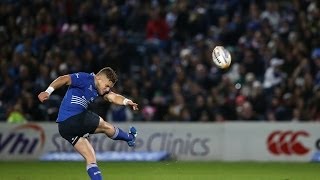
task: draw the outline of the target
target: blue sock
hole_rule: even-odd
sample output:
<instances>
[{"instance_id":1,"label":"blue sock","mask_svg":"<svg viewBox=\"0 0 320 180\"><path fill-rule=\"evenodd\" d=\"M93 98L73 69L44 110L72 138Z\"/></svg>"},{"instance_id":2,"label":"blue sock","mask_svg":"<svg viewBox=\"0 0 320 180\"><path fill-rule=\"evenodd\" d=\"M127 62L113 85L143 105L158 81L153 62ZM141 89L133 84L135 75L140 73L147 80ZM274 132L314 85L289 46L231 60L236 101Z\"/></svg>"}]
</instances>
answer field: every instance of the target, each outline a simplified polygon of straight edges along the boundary
<instances>
[{"instance_id":1,"label":"blue sock","mask_svg":"<svg viewBox=\"0 0 320 180\"><path fill-rule=\"evenodd\" d=\"M92 180L102 180L102 176L100 171L97 165L98 164L92 163L88 165L87 166L87 172L91 179Z\"/></svg>"},{"instance_id":2,"label":"blue sock","mask_svg":"<svg viewBox=\"0 0 320 180\"><path fill-rule=\"evenodd\" d=\"M130 141L133 140L133 135L130 134L125 132L119 128L115 127L115 133L111 138L111 139L118 140Z\"/></svg>"}]
</instances>

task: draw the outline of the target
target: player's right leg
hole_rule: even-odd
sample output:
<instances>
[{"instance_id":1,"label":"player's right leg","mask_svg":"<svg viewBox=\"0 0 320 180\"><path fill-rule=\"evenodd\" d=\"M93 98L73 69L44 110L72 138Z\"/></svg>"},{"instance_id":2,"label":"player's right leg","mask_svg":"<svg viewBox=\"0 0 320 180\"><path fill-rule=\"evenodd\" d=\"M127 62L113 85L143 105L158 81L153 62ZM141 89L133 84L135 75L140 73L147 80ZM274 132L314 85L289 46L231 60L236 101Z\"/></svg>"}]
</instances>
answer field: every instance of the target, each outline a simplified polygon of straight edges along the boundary
<instances>
[{"instance_id":1,"label":"player's right leg","mask_svg":"<svg viewBox=\"0 0 320 180\"><path fill-rule=\"evenodd\" d=\"M104 133L109 137L112 139L117 140L123 140L127 142L129 146L133 146L135 145L135 141L137 134L137 132L135 128L133 127L131 127L128 133L125 132L121 129L112 125L112 124L105 121L100 117L99 124L96 130L95 129L95 133Z\"/></svg>"},{"instance_id":2,"label":"player's right leg","mask_svg":"<svg viewBox=\"0 0 320 180\"><path fill-rule=\"evenodd\" d=\"M88 175L90 176L91 180L102 180L102 176L100 171L97 165L96 160L95 152L92 146L88 140L86 139L88 138L80 137L76 143L74 144L74 148L83 156L86 161L86 166Z\"/></svg>"}]
</instances>

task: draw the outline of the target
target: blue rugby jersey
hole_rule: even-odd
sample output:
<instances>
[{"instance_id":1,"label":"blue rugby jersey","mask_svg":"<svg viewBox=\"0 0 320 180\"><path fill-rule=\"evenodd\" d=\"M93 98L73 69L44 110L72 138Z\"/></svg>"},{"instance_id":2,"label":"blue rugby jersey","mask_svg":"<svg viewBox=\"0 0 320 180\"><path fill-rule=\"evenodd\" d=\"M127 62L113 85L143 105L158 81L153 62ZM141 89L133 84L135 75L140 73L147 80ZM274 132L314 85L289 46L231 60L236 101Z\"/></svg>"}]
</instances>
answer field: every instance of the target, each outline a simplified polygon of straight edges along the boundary
<instances>
[{"instance_id":1,"label":"blue rugby jersey","mask_svg":"<svg viewBox=\"0 0 320 180\"><path fill-rule=\"evenodd\" d=\"M90 74L82 72L71 74L70 75L71 79L71 83L61 103L59 110L58 116L56 122L61 122L65 120L70 117L80 113L86 110L87 109L89 104L95 100L98 96L99 95L94 82L94 74L92 73Z\"/></svg>"}]
</instances>

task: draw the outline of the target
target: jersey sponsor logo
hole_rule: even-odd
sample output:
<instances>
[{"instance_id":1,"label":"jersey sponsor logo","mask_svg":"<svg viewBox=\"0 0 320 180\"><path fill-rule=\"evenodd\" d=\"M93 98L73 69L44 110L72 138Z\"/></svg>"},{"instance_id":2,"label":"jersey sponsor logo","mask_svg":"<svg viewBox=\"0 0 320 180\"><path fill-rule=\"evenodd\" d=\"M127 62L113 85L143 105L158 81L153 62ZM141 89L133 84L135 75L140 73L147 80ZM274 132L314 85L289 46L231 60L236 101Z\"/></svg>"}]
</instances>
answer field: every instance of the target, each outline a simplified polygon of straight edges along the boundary
<instances>
[{"instance_id":1,"label":"jersey sponsor logo","mask_svg":"<svg viewBox=\"0 0 320 180\"><path fill-rule=\"evenodd\" d=\"M43 149L43 148L45 141L45 134L43 129L41 126L34 124L29 123L27 124L21 125L16 127L7 133L0 133L0 153L20 155L25 154L32 154L37 151Z\"/></svg>"},{"instance_id":2,"label":"jersey sponsor logo","mask_svg":"<svg viewBox=\"0 0 320 180\"><path fill-rule=\"evenodd\" d=\"M88 102L89 103L85 98L84 96L80 97L78 96L72 95L71 100L71 104L77 104L83 106L85 108L89 107L88 106Z\"/></svg>"},{"instance_id":3,"label":"jersey sponsor logo","mask_svg":"<svg viewBox=\"0 0 320 180\"><path fill-rule=\"evenodd\" d=\"M282 155L280 154L287 155L304 155L306 154L311 150L302 144L301 139L302 138L304 138L309 137L309 133L305 131L292 131L290 130L286 131L282 131L278 130L273 132L268 136L267 143L268 148L269 152L275 155Z\"/></svg>"}]
</instances>

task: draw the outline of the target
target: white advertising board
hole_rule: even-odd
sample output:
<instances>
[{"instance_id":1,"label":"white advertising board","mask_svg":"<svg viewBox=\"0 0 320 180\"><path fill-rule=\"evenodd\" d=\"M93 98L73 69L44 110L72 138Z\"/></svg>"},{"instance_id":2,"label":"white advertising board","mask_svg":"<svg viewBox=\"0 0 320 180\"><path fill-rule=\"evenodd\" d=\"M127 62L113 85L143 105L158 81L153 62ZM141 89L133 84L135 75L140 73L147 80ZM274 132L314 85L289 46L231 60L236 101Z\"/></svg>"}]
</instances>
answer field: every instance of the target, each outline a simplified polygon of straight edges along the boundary
<instances>
[{"instance_id":1,"label":"white advertising board","mask_svg":"<svg viewBox=\"0 0 320 180\"><path fill-rule=\"evenodd\" d=\"M104 152L108 151L125 152L165 151L169 152L174 159L183 160L200 160L207 161L211 160L232 161L250 160L257 161L309 161L314 153L320 150L320 124L314 123L244 123L147 123L117 124L126 131L130 125L134 125L138 130L138 135L135 148L129 148L126 143L112 140L102 134L94 135L90 135L90 140L94 148L97 152ZM0 123L0 160L29 160L37 159L44 154L50 152L74 152L73 147L59 135L56 123L42 123L12 124Z\"/></svg>"},{"instance_id":2,"label":"white advertising board","mask_svg":"<svg viewBox=\"0 0 320 180\"><path fill-rule=\"evenodd\" d=\"M224 151L222 160L228 160L232 161L245 160L274 161L310 161L315 152L320 151L320 124L316 123L229 123L225 125Z\"/></svg>"}]
</instances>

